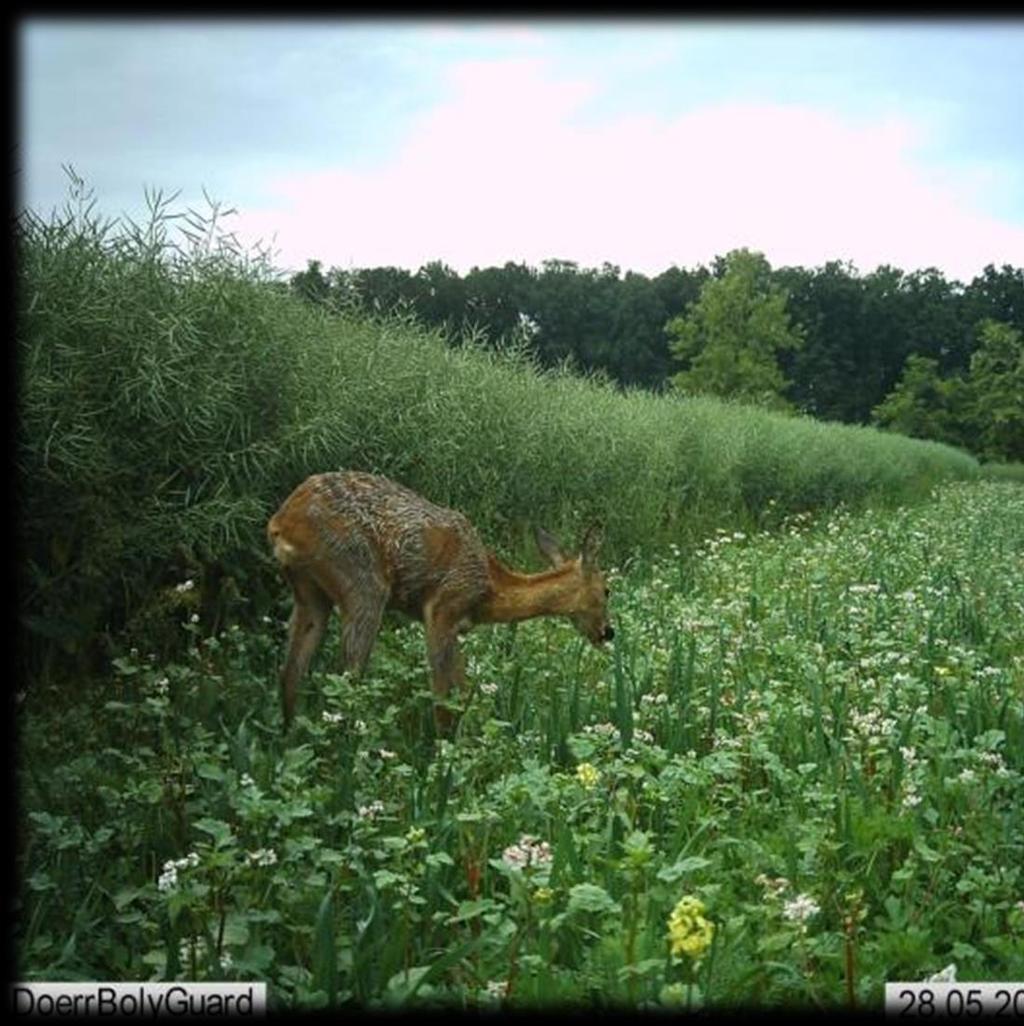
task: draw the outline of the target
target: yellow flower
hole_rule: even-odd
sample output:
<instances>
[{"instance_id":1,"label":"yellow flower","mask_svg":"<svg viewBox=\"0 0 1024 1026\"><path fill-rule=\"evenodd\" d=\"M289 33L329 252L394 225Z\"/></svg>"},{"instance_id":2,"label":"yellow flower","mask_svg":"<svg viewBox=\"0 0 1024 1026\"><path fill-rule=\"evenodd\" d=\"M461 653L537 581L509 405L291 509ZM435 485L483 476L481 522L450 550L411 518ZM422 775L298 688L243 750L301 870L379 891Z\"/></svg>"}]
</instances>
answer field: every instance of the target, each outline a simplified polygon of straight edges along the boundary
<instances>
[{"instance_id":1,"label":"yellow flower","mask_svg":"<svg viewBox=\"0 0 1024 1026\"><path fill-rule=\"evenodd\" d=\"M588 762L583 762L578 765L576 772L576 779L587 789L591 789L596 786L601 777L601 772Z\"/></svg>"},{"instance_id":2,"label":"yellow flower","mask_svg":"<svg viewBox=\"0 0 1024 1026\"><path fill-rule=\"evenodd\" d=\"M699 958L711 944L715 925L704 917L705 907L699 899L690 894L680 899L670 916L668 922L668 937L672 956L685 955L693 959Z\"/></svg>"}]
</instances>

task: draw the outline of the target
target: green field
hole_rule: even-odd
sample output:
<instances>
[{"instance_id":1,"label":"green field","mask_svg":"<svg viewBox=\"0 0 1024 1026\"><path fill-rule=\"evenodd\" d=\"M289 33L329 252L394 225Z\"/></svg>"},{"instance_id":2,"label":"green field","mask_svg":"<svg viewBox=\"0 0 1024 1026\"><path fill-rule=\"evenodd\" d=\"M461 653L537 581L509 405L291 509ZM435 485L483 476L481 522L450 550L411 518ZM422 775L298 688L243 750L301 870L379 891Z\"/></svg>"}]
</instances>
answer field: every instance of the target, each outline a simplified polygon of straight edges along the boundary
<instances>
[{"instance_id":1,"label":"green field","mask_svg":"<svg viewBox=\"0 0 1024 1026\"><path fill-rule=\"evenodd\" d=\"M454 1005L749 1006L880 1006L884 980L921 979L955 962L959 980L1024 979L1024 490L1009 482L946 483L917 505L781 515L772 530L709 529L695 548L633 558L610 572L616 641L602 652L588 647L565 622L546 620L476 631L466 639L471 687L455 738L435 740L421 629L398 622L384 626L367 679L355 685L338 673L336 629L303 688L295 727L283 737L274 678L283 647L286 593L265 623L207 634L195 617L198 588L167 589L185 645L172 661L142 649L121 651L109 675L73 690L37 681L19 701L16 951L19 977L28 980L266 980L274 1007Z\"/></svg>"}]
</instances>

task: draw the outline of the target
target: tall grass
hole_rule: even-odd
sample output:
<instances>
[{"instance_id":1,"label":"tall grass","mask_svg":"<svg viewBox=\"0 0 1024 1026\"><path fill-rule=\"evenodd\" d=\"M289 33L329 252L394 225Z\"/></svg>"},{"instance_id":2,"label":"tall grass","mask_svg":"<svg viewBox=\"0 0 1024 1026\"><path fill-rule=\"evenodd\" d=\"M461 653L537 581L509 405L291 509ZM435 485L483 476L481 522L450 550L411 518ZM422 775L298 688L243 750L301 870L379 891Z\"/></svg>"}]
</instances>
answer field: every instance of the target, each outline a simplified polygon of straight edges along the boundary
<instances>
[{"instance_id":1,"label":"tall grass","mask_svg":"<svg viewBox=\"0 0 1024 1026\"><path fill-rule=\"evenodd\" d=\"M468 514L497 549L522 558L530 522L575 535L591 517L604 520L610 556L671 541L686 545L716 526L766 525L798 510L913 498L944 478L977 476L975 459L946 446L701 399L622 392L603 380L540 370L521 346L485 347L478 338L448 339L399 314L374 317L313 307L290 294L265 259L244 253L218 227L218 213L175 215L161 196L153 196L148 225L103 221L78 182L66 210L47 219L27 212L18 223L19 541L23 555L21 603L32 672L43 670L53 653L91 654L97 639L132 624L157 649L160 620L184 575L198 578L202 616L214 630L232 601L231 615L258 609L277 582L265 554L262 525L287 492L311 472L348 466L382 472Z\"/></svg>"}]
</instances>

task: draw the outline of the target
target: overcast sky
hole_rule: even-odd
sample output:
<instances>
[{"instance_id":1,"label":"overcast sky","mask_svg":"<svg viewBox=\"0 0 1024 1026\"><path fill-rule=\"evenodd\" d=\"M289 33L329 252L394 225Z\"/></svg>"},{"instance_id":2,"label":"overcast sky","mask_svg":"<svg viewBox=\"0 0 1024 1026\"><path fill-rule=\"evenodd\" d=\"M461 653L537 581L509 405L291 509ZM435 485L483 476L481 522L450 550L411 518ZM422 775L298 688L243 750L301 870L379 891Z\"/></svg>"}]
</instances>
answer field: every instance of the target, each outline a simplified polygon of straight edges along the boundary
<instances>
[{"instance_id":1,"label":"overcast sky","mask_svg":"<svg viewBox=\"0 0 1024 1026\"><path fill-rule=\"evenodd\" d=\"M140 216L146 188L182 192L175 207L204 206L201 190L239 211L225 223L244 242L269 242L281 270L298 270L315 258L328 267L418 266L439 259L456 269L558 258L656 274L671 266L694 267L741 245L764 252L773 266L850 260L864 273L885 262L909 270L933 266L966 283L988 263L1024 265L1024 23L1018 20L525 20L85 20L28 18L19 23L20 201L43 215L66 201L68 164L93 188L101 212Z\"/></svg>"}]
</instances>

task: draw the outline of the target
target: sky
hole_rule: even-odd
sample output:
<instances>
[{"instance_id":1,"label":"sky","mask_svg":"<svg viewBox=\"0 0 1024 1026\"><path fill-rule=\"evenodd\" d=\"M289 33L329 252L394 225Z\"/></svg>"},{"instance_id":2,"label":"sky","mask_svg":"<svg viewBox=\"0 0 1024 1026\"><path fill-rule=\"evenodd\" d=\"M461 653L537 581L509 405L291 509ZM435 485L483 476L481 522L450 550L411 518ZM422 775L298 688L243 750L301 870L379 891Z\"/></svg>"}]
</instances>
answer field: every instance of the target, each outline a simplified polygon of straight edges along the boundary
<instances>
[{"instance_id":1,"label":"sky","mask_svg":"<svg viewBox=\"0 0 1024 1026\"><path fill-rule=\"evenodd\" d=\"M462 275L473 267L559 259L656 275L673 265L692 269L740 246L763 252L773 267L848 261L864 274L885 263L910 271L932 267L966 284L988 264L1024 266L1024 21L987 19L551 19L406 19L273 20L24 18L18 25L18 138L14 161L21 205L46 217L69 199L67 165L85 181L105 217L145 219L147 194L178 195L168 209L209 211L206 196L234 212L221 221L243 246L268 248L278 269L293 273L314 259L327 267L419 266L439 259Z\"/></svg>"}]
</instances>

